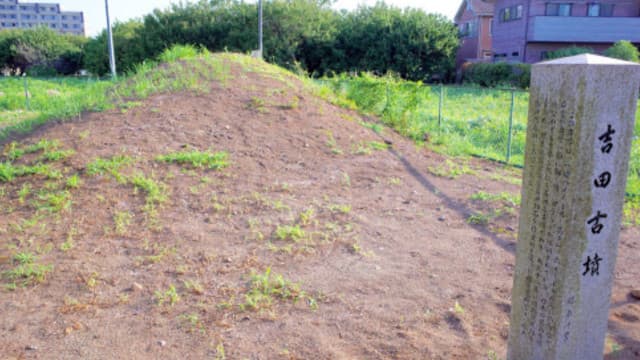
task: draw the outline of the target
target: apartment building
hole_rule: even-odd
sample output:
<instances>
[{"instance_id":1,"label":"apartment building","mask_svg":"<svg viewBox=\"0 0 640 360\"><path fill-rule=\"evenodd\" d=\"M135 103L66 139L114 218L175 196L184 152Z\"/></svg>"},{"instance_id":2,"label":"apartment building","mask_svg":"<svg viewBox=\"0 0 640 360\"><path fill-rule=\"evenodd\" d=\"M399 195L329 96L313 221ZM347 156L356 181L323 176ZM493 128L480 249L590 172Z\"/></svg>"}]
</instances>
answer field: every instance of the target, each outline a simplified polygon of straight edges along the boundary
<instances>
[{"instance_id":1,"label":"apartment building","mask_svg":"<svg viewBox=\"0 0 640 360\"><path fill-rule=\"evenodd\" d=\"M9 29L27 29L42 26L46 26L61 33L68 33L78 35L84 35L85 33L83 12L79 12L61 11L60 5L56 3L23 3L16 0L0 0L0 30Z\"/></svg>"},{"instance_id":2,"label":"apartment building","mask_svg":"<svg viewBox=\"0 0 640 360\"><path fill-rule=\"evenodd\" d=\"M486 0L495 4L492 40L494 61L515 61L533 63L543 60L547 52L574 45L593 48L597 52L602 52L618 40L627 40L640 46L640 0L568 1L564 0Z\"/></svg>"},{"instance_id":3,"label":"apartment building","mask_svg":"<svg viewBox=\"0 0 640 360\"><path fill-rule=\"evenodd\" d=\"M493 57L492 46L492 21L494 14L494 5L481 0L463 0L455 16L454 21L459 28L460 36L460 46L457 53L456 66L458 68L466 62L491 61Z\"/></svg>"}]
</instances>

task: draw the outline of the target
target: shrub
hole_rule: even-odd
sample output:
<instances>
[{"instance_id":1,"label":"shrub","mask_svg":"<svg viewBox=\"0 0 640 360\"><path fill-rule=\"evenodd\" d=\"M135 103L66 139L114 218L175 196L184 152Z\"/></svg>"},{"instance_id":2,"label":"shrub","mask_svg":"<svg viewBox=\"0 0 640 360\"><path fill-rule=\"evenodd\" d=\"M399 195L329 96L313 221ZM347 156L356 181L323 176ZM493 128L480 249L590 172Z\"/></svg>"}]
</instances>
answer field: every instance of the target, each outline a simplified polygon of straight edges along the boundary
<instances>
[{"instance_id":1,"label":"shrub","mask_svg":"<svg viewBox=\"0 0 640 360\"><path fill-rule=\"evenodd\" d=\"M604 55L609 57L635 62L640 62L640 55L638 50L630 41L622 40L617 42L611 47L605 51Z\"/></svg>"},{"instance_id":2,"label":"shrub","mask_svg":"<svg viewBox=\"0 0 640 360\"><path fill-rule=\"evenodd\" d=\"M569 46L571 47L562 48L554 51L547 52L545 59L547 60L555 59L559 58L573 56L588 53L595 53L594 49L586 47Z\"/></svg>"},{"instance_id":3,"label":"shrub","mask_svg":"<svg viewBox=\"0 0 640 360\"><path fill-rule=\"evenodd\" d=\"M510 63L500 62L498 63L480 63L468 64L464 66L464 81L486 87L507 86L513 86L526 89L529 85L531 72L531 67L529 64L517 63Z\"/></svg>"}]
</instances>

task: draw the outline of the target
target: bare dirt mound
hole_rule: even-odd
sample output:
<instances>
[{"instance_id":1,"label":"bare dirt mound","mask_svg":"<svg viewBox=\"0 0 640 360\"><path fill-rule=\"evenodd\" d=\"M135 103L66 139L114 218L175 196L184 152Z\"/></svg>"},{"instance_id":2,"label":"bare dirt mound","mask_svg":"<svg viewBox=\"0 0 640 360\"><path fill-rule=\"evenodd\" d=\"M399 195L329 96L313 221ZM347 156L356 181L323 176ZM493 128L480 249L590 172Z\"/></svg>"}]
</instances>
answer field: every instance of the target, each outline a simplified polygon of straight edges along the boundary
<instances>
[{"instance_id":1,"label":"bare dirt mound","mask_svg":"<svg viewBox=\"0 0 640 360\"><path fill-rule=\"evenodd\" d=\"M13 166L25 166L9 181L0 182L0 270L4 287L0 292L0 358L155 359L493 359L504 358L514 260L519 171L482 161L450 159L418 147L385 128L380 134L360 123L368 119L314 97L298 80L244 69L235 62L227 85L213 84L209 94L165 94L152 97L138 108L87 115L83 121L60 124L38 131L15 146L7 145L2 160L13 154ZM626 295L640 278L638 265L639 229L630 228L623 231L612 307L607 359L637 359L640 351L640 304ZM229 164L216 169L158 161L158 155L195 151L227 152ZM27 168L40 161L50 166L46 169Z\"/></svg>"}]
</instances>

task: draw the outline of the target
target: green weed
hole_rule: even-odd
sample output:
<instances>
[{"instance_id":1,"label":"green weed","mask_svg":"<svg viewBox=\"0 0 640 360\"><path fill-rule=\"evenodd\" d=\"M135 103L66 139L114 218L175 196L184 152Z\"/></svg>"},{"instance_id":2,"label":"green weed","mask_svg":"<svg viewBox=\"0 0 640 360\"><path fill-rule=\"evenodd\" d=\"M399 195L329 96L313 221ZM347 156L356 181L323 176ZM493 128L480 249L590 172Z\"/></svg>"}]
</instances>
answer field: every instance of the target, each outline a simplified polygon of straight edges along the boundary
<instances>
[{"instance_id":1,"label":"green weed","mask_svg":"<svg viewBox=\"0 0 640 360\"><path fill-rule=\"evenodd\" d=\"M252 272L249 284L249 290L245 297L245 302L239 306L243 310L250 310L257 311L271 308L275 300L284 300L291 301L295 303L300 300L306 298L306 294L300 290L300 286L287 280L281 275L271 273L271 269L269 266L264 273L260 273Z\"/></svg>"},{"instance_id":2,"label":"green weed","mask_svg":"<svg viewBox=\"0 0 640 360\"><path fill-rule=\"evenodd\" d=\"M266 102L262 99L258 97L253 96L247 106L248 108L253 109L261 113L263 113L267 111L266 106L265 108Z\"/></svg>"},{"instance_id":3,"label":"green weed","mask_svg":"<svg viewBox=\"0 0 640 360\"><path fill-rule=\"evenodd\" d=\"M38 199L34 201L34 205L38 210L51 212L52 213L57 213L70 208L72 203L71 198L71 193L65 190L64 191L52 192L40 191L38 195Z\"/></svg>"},{"instance_id":4,"label":"green weed","mask_svg":"<svg viewBox=\"0 0 640 360\"><path fill-rule=\"evenodd\" d=\"M36 263L37 257L30 253L19 253L14 256L14 262L16 265L14 268L4 272L4 276L15 286L16 285L27 286L45 281L46 277L53 269L53 265L44 265Z\"/></svg>"},{"instance_id":5,"label":"green weed","mask_svg":"<svg viewBox=\"0 0 640 360\"><path fill-rule=\"evenodd\" d=\"M205 167L209 169L221 169L229 166L228 156L228 152L219 152L213 153L209 152L190 151L178 152L160 156L155 159L158 161L170 163L175 163L183 165L190 165L195 168L200 168Z\"/></svg>"},{"instance_id":6,"label":"green weed","mask_svg":"<svg viewBox=\"0 0 640 360\"><path fill-rule=\"evenodd\" d=\"M476 173L465 164L458 164L448 159L446 159L444 164L439 165L435 167L428 167L429 172L436 176L443 177L447 177L451 179L455 179L461 175L466 174L474 174Z\"/></svg>"},{"instance_id":7,"label":"green weed","mask_svg":"<svg viewBox=\"0 0 640 360\"><path fill-rule=\"evenodd\" d=\"M133 219L133 214L127 211L116 211L114 215L115 230L116 234L122 236L126 234L131 223Z\"/></svg>"},{"instance_id":8,"label":"green weed","mask_svg":"<svg viewBox=\"0 0 640 360\"><path fill-rule=\"evenodd\" d=\"M154 178L145 177L143 174L139 173L130 178L130 182L134 185L136 191L141 190L145 192L146 196L146 206L148 210L155 209L155 207L166 202L168 198L166 193L167 191L167 186L164 184L153 179Z\"/></svg>"},{"instance_id":9,"label":"green weed","mask_svg":"<svg viewBox=\"0 0 640 360\"><path fill-rule=\"evenodd\" d=\"M66 188L71 189L78 189L82 183L82 181L79 176L78 174L74 174L67 179L66 184Z\"/></svg>"},{"instance_id":10,"label":"green weed","mask_svg":"<svg viewBox=\"0 0 640 360\"><path fill-rule=\"evenodd\" d=\"M45 161L54 162L66 159L75 154L75 151L71 150L57 150L53 151L48 151L44 153L40 159Z\"/></svg>"},{"instance_id":11,"label":"green weed","mask_svg":"<svg viewBox=\"0 0 640 360\"><path fill-rule=\"evenodd\" d=\"M99 158L88 164L86 168L86 173L91 176L110 174L112 176L120 183L125 183L126 179L124 175L119 172L125 166L129 165L133 163L133 159L127 156L123 155L116 155L109 159Z\"/></svg>"},{"instance_id":12,"label":"green weed","mask_svg":"<svg viewBox=\"0 0 640 360\"><path fill-rule=\"evenodd\" d=\"M204 288L201 283L196 280L186 280L185 282L184 280L184 285L187 290L193 294L198 295L203 295L205 291L204 292Z\"/></svg>"},{"instance_id":13,"label":"green weed","mask_svg":"<svg viewBox=\"0 0 640 360\"><path fill-rule=\"evenodd\" d=\"M31 166L18 165L14 165L9 162L0 163L0 182L10 182L18 177L22 177L32 175L44 175L50 178L55 178L59 176L59 173L57 173L48 166L43 164L39 164Z\"/></svg>"},{"instance_id":14,"label":"green weed","mask_svg":"<svg viewBox=\"0 0 640 360\"><path fill-rule=\"evenodd\" d=\"M306 233L299 225L291 226L282 226L278 225L275 234L277 239L285 241L286 240L290 240L295 242L299 242L302 239L306 237Z\"/></svg>"},{"instance_id":15,"label":"green weed","mask_svg":"<svg viewBox=\"0 0 640 360\"><path fill-rule=\"evenodd\" d=\"M327 132L327 138L326 145L330 148L332 153L335 155L341 155L343 152L339 147L334 137L332 132L328 131Z\"/></svg>"},{"instance_id":16,"label":"green weed","mask_svg":"<svg viewBox=\"0 0 640 360\"><path fill-rule=\"evenodd\" d=\"M349 214L350 213L352 209L351 205L345 204L331 204L326 207L332 212L335 213Z\"/></svg>"},{"instance_id":17,"label":"green weed","mask_svg":"<svg viewBox=\"0 0 640 360\"><path fill-rule=\"evenodd\" d=\"M514 195L510 193L506 192L502 192L498 194L490 194L483 191L479 191L470 196L471 200L476 200L490 202L494 202L499 201L504 202L511 206L516 206L520 205L520 195Z\"/></svg>"},{"instance_id":18,"label":"green weed","mask_svg":"<svg viewBox=\"0 0 640 360\"><path fill-rule=\"evenodd\" d=\"M177 292L174 285L172 283L167 290L163 291L159 290L155 291L154 296L155 294L156 301L159 306L166 304L173 306L179 302L181 298Z\"/></svg>"},{"instance_id":19,"label":"green weed","mask_svg":"<svg viewBox=\"0 0 640 360\"><path fill-rule=\"evenodd\" d=\"M20 204L24 204L25 201L27 197L31 192L31 185L28 183L24 183L18 193L19 198L18 199Z\"/></svg>"}]
</instances>

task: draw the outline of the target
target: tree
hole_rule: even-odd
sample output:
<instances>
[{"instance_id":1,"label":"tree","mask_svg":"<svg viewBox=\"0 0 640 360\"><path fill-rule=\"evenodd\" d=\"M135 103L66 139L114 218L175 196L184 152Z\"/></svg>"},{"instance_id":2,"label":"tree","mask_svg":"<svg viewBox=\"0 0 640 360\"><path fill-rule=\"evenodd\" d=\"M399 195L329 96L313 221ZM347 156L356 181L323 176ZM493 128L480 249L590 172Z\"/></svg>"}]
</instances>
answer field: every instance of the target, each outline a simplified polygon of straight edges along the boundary
<instances>
[{"instance_id":1,"label":"tree","mask_svg":"<svg viewBox=\"0 0 640 360\"><path fill-rule=\"evenodd\" d=\"M144 61L149 57L142 45L141 35L143 32L143 24L138 20L131 20L126 22L114 24L113 29L114 46L116 58L116 67L119 73L125 73L134 69L135 65ZM87 70L94 74L101 76L107 74L110 70L107 43L107 34L105 29L99 35L88 42L85 47L84 65Z\"/></svg>"},{"instance_id":2,"label":"tree","mask_svg":"<svg viewBox=\"0 0 640 360\"><path fill-rule=\"evenodd\" d=\"M370 7L360 7L355 12L337 11L330 8L330 0L270 0L264 4L264 58L269 62L293 69L300 65L317 77L331 72L370 71L381 74L391 71L411 80L430 79L435 76L442 78L452 71L458 43L458 31L453 23L440 15L429 15L420 10L389 7L382 2ZM201 0L197 2L179 2L164 10L157 9L140 20L134 20L114 26L114 39L118 70L127 71L146 59L154 59L166 49L176 45L202 46L211 51L229 50L245 53L258 47L257 30L257 6L240 0ZM105 32L87 43L85 55L85 66L95 74L105 74L108 70Z\"/></svg>"},{"instance_id":3,"label":"tree","mask_svg":"<svg viewBox=\"0 0 640 360\"><path fill-rule=\"evenodd\" d=\"M80 36L60 34L46 27L39 27L34 29L24 30L12 30L0 32L0 67L21 73L27 71L34 75L55 75L56 73L66 75L79 71L82 60L83 48L87 40Z\"/></svg>"},{"instance_id":4,"label":"tree","mask_svg":"<svg viewBox=\"0 0 640 360\"><path fill-rule=\"evenodd\" d=\"M332 68L338 72L351 71L370 71L380 74L392 71L407 79L416 80L427 80L435 76L442 78L453 70L455 55L458 45L458 31L453 23L439 15L427 14L420 10L410 8L403 10L380 3L370 7L359 7L355 12L343 14L344 18L340 22L335 42L336 53L342 56L333 61Z\"/></svg>"},{"instance_id":5,"label":"tree","mask_svg":"<svg viewBox=\"0 0 640 360\"><path fill-rule=\"evenodd\" d=\"M604 54L606 56L623 60L635 62L640 62L640 54L637 48L630 42L625 40L622 40L617 42L611 47L606 50Z\"/></svg>"}]
</instances>

